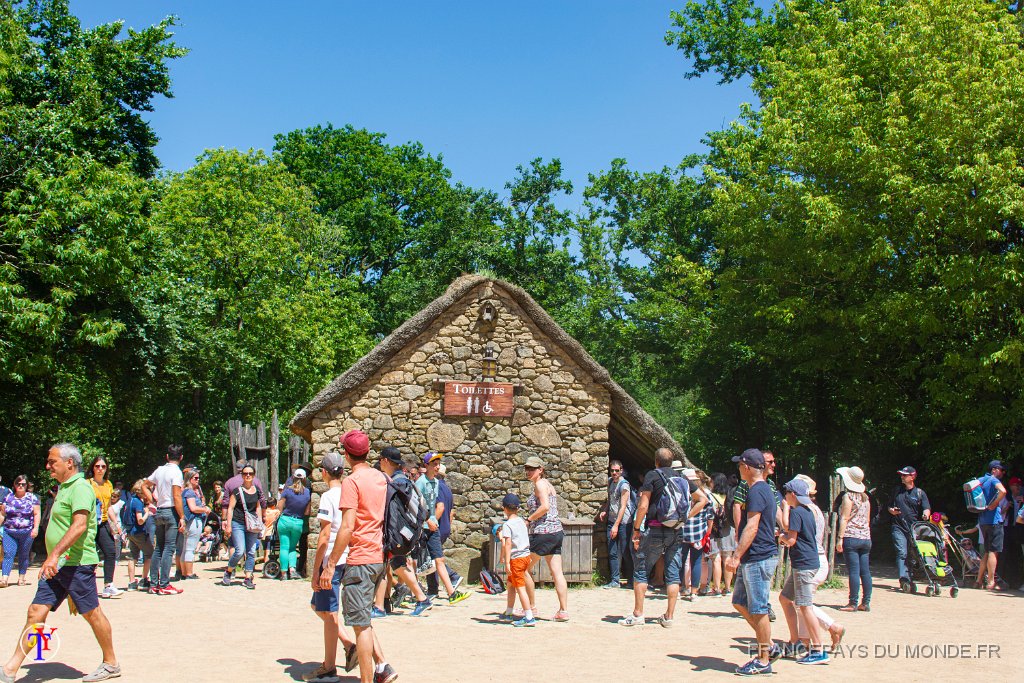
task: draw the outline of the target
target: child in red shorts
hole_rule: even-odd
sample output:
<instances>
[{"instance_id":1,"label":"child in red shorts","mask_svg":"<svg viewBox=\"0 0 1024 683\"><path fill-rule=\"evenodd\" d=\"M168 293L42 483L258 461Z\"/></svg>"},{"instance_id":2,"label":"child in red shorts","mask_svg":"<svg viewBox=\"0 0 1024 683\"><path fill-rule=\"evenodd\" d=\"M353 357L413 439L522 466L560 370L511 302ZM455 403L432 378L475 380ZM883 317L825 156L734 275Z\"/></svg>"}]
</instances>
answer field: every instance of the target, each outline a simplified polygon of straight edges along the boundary
<instances>
[{"instance_id":1,"label":"child in red shorts","mask_svg":"<svg viewBox=\"0 0 1024 683\"><path fill-rule=\"evenodd\" d=\"M509 493L502 499L502 506L506 519L499 533L502 544L502 555L508 579L509 594L506 612L503 616L515 619L514 606L517 595L524 611L523 617L512 622L514 627L532 627L536 625L532 607L534 602L534 580L529 572L530 554L528 529L524 520L517 515L521 502L517 494Z\"/></svg>"}]
</instances>

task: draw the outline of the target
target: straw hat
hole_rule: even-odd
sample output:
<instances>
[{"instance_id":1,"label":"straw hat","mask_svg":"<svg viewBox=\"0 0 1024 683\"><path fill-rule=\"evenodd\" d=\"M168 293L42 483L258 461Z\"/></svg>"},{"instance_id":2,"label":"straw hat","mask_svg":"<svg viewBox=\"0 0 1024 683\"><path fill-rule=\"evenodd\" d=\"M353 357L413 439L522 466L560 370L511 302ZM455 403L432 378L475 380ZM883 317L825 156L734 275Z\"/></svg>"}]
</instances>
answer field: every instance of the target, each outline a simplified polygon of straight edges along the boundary
<instances>
[{"instance_id":1,"label":"straw hat","mask_svg":"<svg viewBox=\"0 0 1024 683\"><path fill-rule=\"evenodd\" d=\"M863 493L867 489L864 483L864 471L860 468L855 466L853 467L840 467L836 469L836 473L840 475L846 488L852 492Z\"/></svg>"},{"instance_id":2,"label":"straw hat","mask_svg":"<svg viewBox=\"0 0 1024 683\"><path fill-rule=\"evenodd\" d=\"M812 497L816 495L816 482L812 478L807 475L803 474L798 474L795 478L803 481L807 484L808 488L808 495Z\"/></svg>"}]
</instances>

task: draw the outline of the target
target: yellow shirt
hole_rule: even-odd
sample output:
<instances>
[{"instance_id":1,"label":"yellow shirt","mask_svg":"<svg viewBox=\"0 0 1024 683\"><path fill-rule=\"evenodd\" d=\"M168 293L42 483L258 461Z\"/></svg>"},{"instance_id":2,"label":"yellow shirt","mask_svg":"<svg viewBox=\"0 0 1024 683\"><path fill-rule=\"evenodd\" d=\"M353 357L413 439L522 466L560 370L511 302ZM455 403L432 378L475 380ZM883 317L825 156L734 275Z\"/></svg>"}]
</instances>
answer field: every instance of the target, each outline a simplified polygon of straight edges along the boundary
<instances>
[{"instance_id":1,"label":"yellow shirt","mask_svg":"<svg viewBox=\"0 0 1024 683\"><path fill-rule=\"evenodd\" d=\"M100 501L102 507L101 512L101 516L97 523L103 523L108 521L107 514L113 490L113 486L109 480L101 484L97 484L94 479L90 478L89 481L92 486L96 499Z\"/></svg>"}]
</instances>

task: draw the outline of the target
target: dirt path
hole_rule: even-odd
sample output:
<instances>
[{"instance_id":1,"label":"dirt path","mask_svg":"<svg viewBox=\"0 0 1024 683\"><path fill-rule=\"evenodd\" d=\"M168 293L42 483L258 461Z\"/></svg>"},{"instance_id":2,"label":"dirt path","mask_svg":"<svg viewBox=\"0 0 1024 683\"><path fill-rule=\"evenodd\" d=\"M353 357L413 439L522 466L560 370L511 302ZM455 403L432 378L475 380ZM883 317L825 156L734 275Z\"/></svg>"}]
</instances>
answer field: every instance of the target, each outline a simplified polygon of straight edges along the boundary
<instances>
[{"instance_id":1,"label":"dirt path","mask_svg":"<svg viewBox=\"0 0 1024 683\"><path fill-rule=\"evenodd\" d=\"M698 671L724 679L748 659L749 629L723 598L702 598L681 605L671 630L653 624L625 629L614 622L631 608L630 592L587 589L570 592L571 623L542 622L534 629L514 629L495 620L506 598L478 593L458 606L436 606L424 620L392 615L375 623L388 658L405 682L453 682L545 680L549 682L654 680ZM321 625L308 608L309 588L306 582L258 581L256 591L216 586L217 565L197 565L203 580L186 582L181 596L157 596L135 593L101 603L114 625L115 645L127 680L161 683L237 680L296 681L322 659ZM890 579L876 583L872 613L835 614L847 627L844 654L826 667L803 667L785 660L774 665L777 674L792 680L866 681L1011 680L1024 660L1019 637L1024 596L962 590L958 599L900 595L893 591ZM20 681L76 680L99 664L100 653L83 618L71 618L64 606L49 622L61 635L60 650L52 661L22 668ZM0 589L0 653L13 647L34 587ZM543 590L538 597L541 616L549 617L557 608L553 591ZM836 607L845 602L845 591L820 591L819 604ZM651 619L663 610L663 597L651 595L646 612ZM772 635L785 639L787 632L781 614Z\"/></svg>"}]
</instances>

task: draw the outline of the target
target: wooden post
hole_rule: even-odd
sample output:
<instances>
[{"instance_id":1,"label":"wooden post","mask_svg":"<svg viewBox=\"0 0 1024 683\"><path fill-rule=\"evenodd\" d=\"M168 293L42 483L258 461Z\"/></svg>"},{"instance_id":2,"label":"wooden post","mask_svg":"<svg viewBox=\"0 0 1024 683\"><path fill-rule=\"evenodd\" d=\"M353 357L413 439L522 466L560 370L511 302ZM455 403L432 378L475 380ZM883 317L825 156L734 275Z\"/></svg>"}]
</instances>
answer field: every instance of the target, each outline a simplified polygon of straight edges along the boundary
<instances>
[{"instance_id":1,"label":"wooden post","mask_svg":"<svg viewBox=\"0 0 1024 683\"><path fill-rule=\"evenodd\" d=\"M276 495L280 478L279 469L279 446L280 438L278 413L275 408L272 416L271 427L269 465L270 471L269 477L270 481L270 490Z\"/></svg>"},{"instance_id":2,"label":"wooden post","mask_svg":"<svg viewBox=\"0 0 1024 683\"><path fill-rule=\"evenodd\" d=\"M839 476L834 474L829 478L829 520L827 546L829 569L829 573L828 578L831 579L835 572L835 554L837 539L838 512L832 510L833 503L839 489Z\"/></svg>"}]
</instances>

